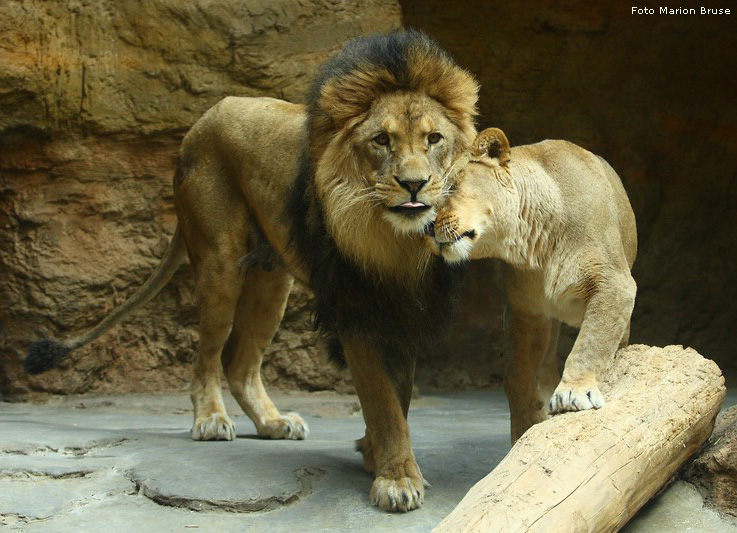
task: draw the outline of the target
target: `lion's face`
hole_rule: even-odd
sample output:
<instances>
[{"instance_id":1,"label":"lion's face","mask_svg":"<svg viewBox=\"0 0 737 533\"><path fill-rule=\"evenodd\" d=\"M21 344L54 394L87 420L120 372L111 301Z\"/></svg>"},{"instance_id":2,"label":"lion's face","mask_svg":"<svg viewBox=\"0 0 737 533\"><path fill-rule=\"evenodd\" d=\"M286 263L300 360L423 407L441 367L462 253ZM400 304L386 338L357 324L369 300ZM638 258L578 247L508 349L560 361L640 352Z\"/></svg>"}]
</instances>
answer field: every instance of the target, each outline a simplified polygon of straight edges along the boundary
<instances>
[{"instance_id":1,"label":"lion's face","mask_svg":"<svg viewBox=\"0 0 737 533\"><path fill-rule=\"evenodd\" d=\"M474 247L479 247L483 235L493 230L494 205L500 205L500 186L507 187L511 185L508 172L511 153L509 142L505 134L499 128L488 128L478 134L471 146L454 161L449 178L453 184L453 190L444 206L439 209L431 235L426 236L426 243L433 252L441 256L448 262L459 262L472 258Z\"/></svg>"},{"instance_id":2,"label":"lion's face","mask_svg":"<svg viewBox=\"0 0 737 533\"><path fill-rule=\"evenodd\" d=\"M391 94L379 98L373 105L368 117L355 128L351 136L351 143L358 157L359 173L365 180L364 187L370 190L370 198L382 211L382 215L399 233L418 233L435 218L436 207L440 204L447 188L445 174L452 160L459 134L456 127L445 117L440 104L421 94Z\"/></svg>"},{"instance_id":3,"label":"lion's face","mask_svg":"<svg viewBox=\"0 0 737 533\"><path fill-rule=\"evenodd\" d=\"M494 197L498 190L492 186L493 181L487 165L482 162L469 162L454 178L454 189L446 204L439 208L433 230L434 236L428 236L426 242L435 254L441 255L446 262L455 263L470 259L475 245L489 229L494 213L493 205Z\"/></svg>"},{"instance_id":4,"label":"lion's face","mask_svg":"<svg viewBox=\"0 0 737 533\"><path fill-rule=\"evenodd\" d=\"M331 223L337 226L350 226L356 222L353 217L370 213L375 227L377 219L387 222L395 234L421 235L425 227L435 219L436 209L443 201L448 189L445 175L455 155L468 144L468 138L447 118L440 104L420 92L384 94L374 101L369 111L349 125L330 143L323 157L321 169L327 168L332 170L329 175L318 170L317 183ZM368 231L383 232L379 227L369 228Z\"/></svg>"},{"instance_id":5,"label":"lion's face","mask_svg":"<svg viewBox=\"0 0 737 533\"><path fill-rule=\"evenodd\" d=\"M448 189L446 174L455 156L470 145L476 133L473 122L479 87L470 74L456 66L450 58L422 38L405 47L381 51L361 41L323 69L312 89L308 123L309 141L307 156L311 167L312 187L325 229L345 257L374 277L402 279L402 283L418 283L431 263L428 250L423 244L423 229L431 223Z\"/></svg>"}]
</instances>

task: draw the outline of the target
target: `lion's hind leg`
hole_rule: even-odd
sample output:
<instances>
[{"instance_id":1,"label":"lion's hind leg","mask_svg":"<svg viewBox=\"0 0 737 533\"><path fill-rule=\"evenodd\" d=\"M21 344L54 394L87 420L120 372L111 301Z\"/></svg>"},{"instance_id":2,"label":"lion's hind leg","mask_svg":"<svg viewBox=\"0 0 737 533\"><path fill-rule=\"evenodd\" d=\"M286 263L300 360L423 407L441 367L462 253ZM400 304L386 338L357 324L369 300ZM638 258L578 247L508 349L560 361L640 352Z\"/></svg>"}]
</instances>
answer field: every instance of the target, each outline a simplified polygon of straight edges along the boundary
<instances>
[{"instance_id":1,"label":"lion's hind leg","mask_svg":"<svg viewBox=\"0 0 737 533\"><path fill-rule=\"evenodd\" d=\"M308 433L308 427L304 420L296 413L281 414L269 398L261 379L261 368L263 353L269 345L282 319L293 278L283 270L266 271L255 265L246 272L246 282L239 297L232 330L223 354L223 364L231 392L241 407L253 422L259 436L274 439L304 439Z\"/></svg>"},{"instance_id":2,"label":"lion's hind leg","mask_svg":"<svg viewBox=\"0 0 737 533\"><path fill-rule=\"evenodd\" d=\"M236 259L241 251L221 242L218 246L199 251L196 257L191 255L196 277L196 298L200 321L200 346L193 368L193 376L191 396L194 408L194 421L190 436L195 440L233 440L235 436L235 425L226 413L222 396L221 373L221 353L230 333L238 296L243 282L243 274Z\"/></svg>"}]
</instances>

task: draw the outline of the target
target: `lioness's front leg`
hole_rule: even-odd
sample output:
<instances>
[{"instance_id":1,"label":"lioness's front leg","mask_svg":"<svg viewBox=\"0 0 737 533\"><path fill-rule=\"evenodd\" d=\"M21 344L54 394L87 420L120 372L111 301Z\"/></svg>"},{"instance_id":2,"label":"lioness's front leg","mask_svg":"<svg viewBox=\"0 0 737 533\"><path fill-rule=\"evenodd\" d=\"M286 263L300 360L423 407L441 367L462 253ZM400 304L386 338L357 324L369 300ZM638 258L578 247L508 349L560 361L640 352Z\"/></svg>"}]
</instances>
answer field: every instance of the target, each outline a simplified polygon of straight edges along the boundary
<instances>
[{"instance_id":1,"label":"lioness's front leg","mask_svg":"<svg viewBox=\"0 0 737 533\"><path fill-rule=\"evenodd\" d=\"M583 321L577 338L565 364L562 378L551 399L549 408L551 413L603 408L605 401L598 387L599 379L628 331L628 327L634 304L637 284L628 272L612 274L598 283L588 301Z\"/></svg>"},{"instance_id":2,"label":"lioness's front leg","mask_svg":"<svg viewBox=\"0 0 737 533\"><path fill-rule=\"evenodd\" d=\"M404 415L398 391L385 369L378 352L357 339L349 338L342 338L344 352L363 411L367 434L370 441L375 469L375 478L369 495L373 504L386 511L398 511L405 512L420 507L424 500L424 481L412 450L408 424Z\"/></svg>"}]
</instances>

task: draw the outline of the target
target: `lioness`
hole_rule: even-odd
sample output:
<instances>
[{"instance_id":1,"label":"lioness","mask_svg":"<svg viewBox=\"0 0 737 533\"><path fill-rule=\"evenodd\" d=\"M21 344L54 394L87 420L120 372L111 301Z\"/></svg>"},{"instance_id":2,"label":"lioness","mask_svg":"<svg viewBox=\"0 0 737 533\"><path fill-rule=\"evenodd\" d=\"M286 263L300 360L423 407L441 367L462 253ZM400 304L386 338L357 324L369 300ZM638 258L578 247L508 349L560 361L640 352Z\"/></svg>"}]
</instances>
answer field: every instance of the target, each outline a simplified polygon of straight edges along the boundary
<instances>
[{"instance_id":1,"label":"lioness","mask_svg":"<svg viewBox=\"0 0 737 533\"><path fill-rule=\"evenodd\" d=\"M513 442L531 426L547 417L546 404L551 413L599 408L605 403L597 381L618 347L627 344L637 285L630 274L637 248L635 218L619 176L603 159L569 142L552 140L511 148L502 131L492 128L480 133L469 150L457 159L450 174L455 189L437 215L429 245L448 262L455 263L469 259L500 258L505 262L505 281L511 313L510 333L516 349L505 372L505 387L511 410L511 431ZM560 378L557 366L556 351L560 321L581 328Z\"/></svg>"},{"instance_id":2,"label":"lioness","mask_svg":"<svg viewBox=\"0 0 737 533\"><path fill-rule=\"evenodd\" d=\"M432 221L449 185L444 178L455 156L469 146L475 135L474 121L478 87L472 76L456 65L444 50L422 33L411 31L353 39L323 67L311 89L306 108L269 98L227 98L208 111L187 134L180 149L174 187L178 227L157 271L135 294L89 332L62 342L43 340L31 346L25 365L30 373L51 367L71 350L92 341L158 293L188 253L196 278L196 300L200 318L200 346L193 370L192 399L194 406L193 440L234 439L234 424L226 414L221 394L220 372L223 367L231 392L263 437L302 439L308 427L297 413L281 415L265 393L260 374L262 356L281 320L293 278L310 286L316 294L318 324L330 340L332 354L347 361L360 399L367 428L359 446L364 456L364 467L375 474L370 501L387 511L407 511L421 506L424 496L423 479L414 456L406 420L410 401L416 356L441 333L433 318L446 313L455 270L433 257L423 244L423 229Z\"/></svg>"}]
</instances>

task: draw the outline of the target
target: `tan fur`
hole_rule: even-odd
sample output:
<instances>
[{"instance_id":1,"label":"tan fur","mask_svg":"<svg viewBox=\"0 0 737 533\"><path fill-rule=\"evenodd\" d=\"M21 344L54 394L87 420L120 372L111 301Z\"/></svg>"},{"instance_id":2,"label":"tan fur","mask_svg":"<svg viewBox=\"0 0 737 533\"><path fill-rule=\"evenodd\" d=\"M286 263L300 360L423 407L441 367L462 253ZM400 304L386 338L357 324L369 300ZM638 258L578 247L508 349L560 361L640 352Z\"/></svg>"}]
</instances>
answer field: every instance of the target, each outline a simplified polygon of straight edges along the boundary
<instances>
[{"instance_id":1,"label":"tan fur","mask_svg":"<svg viewBox=\"0 0 737 533\"><path fill-rule=\"evenodd\" d=\"M260 379L262 355L279 325L293 280L313 285L319 323L331 337L338 337L353 377L365 415L366 435L360 442L365 467L376 475L370 499L384 510L407 511L421 506L425 486L411 447L407 422L416 357L428 328L419 330L417 324L431 324L430 317L416 317L414 311L446 297L433 290L441 271L424 244L423 232L450 189L446 176L453 159L473 141L478 86L471 75L459 67L437 44L420 32L410 31L353 39L320 70L309 95L307 108L268 98L226 98L211 109L189 130L180 149L173 190L179 226L161 264L146 285L89 333L62 343L40 340L26 358L28 369L42 371L74 348L97 337L156 295L176 269L187 251L196 276L195 296L200 318L200 344L193 370L192 393L194 420L191 435L194 440L232 440L236 431L224 408L221 387L223 369L232 393L262 437L304 439L308 425L295 413L281 415L269 398ZM412 302L406 309L392 308L375 322L362 319L377 313L374 303L388 292L400 302ZM409 344L394 353L391 346L394 325L418 328L405 334ZM355 294L344 288L357 283ZM343 308L352 314L339 316Z\"/></svg>"},{"instance_id":2,"label":"tan fur","mask_svg":"<svg viewBox=\"0 0 737 533\"><path fill-rule=\"evenodd\" d=\"M382 277L399 277L409 284L420 278L429 259L429 253L423 245L422 229L435 218L435 207L412 219L392 213L386 209L408 201L408 192L398 184L398 180L410 181L430 180L417 195L417 201L433 206L437 204L447 188L444 174L451 163L455 144L467 145L469 138L459 135L453 124L444 117L441 105L423 95L401 93L381 96L374 102L373 111L359 126L336 136L327 146L316 174L316 181L324 209L328 228L340 248L367 271ZM387 131L393 140L391 149L372 146L371 139L377 131ZM427 148L426 135L437 130L447 132L446 137L438 146ZM412 116L433 117L426 121L399 119L406 108L411 110ZM344 148L357 140L362 144L357 153ZM385 168L387 172L377 172L376 165Z\"/></svg>"},{"instance_id":3,"label":"tan fur","mask_svg":"<svg viewBox=\"0 0 737 533\"><path fill-rule=\"evenodd\" d=\"M295 413L281 414L268 397L260 377L262 357L281 321L293 278L308 285L309 276L292 250L284 211L297 168L298 154L304 141L305 108L270 98L230 98L211 108L186 135L179 152L180 168L175 179L175 203L179 224L167 255L166 278L179 262L185 245L196 275L196 299L200 317L200 349L193 368L192 397L195 418L190 436L196 440L232 440L235 436L234 424L225 411L221 390L221 367L237 401L263 437L301 439L307 435L307 424ZM421 278L431 256L423 243L422 228L435 218L435 208L447 193L446 173L454 156L474 138L466 127L458 128L436 100L419 93L395 93L377 97L364 118L329 139L317 166L315 183L329 230L343 251L375 278L392 277L412 286ZM424 481L414 458L406 418L412 390L412 368L407 375L388 376L378 353L352 339L343 339L343 348L365 413L367 429L361 444L365 467L376 475L370 499L384 510L405 511L421 506L424 496ZM250 230L256 226L282 261L272 272L253 267L245 273L239 265L252 248ZM414 218L389 212L388 208L408 201L410 194L398 180L429 179L416 198L431 208ZM385 129L393 140L389 150L374 145L371 138ZM443 132L443 142L428 148L427 135L433 131ZM163 286L165 274L156 274L155 287ZM114 312L117 323L133 310L127 308L124 314Z\"/></svg>"},{"instance_id":4,"label":"tan fur","mask_svg":"<svg viewBox=\"0 0 737 533\"><path fill-rule=\"evenodd\" d=\"M281 415L267 395L259 375L262 357L280 323L293 278L306 279L287 246L288 228L283 220L283 209L296 168L296 158L302 141L305 116L303 107L272 99L226 98L207 112L187 134L180 149L180 171L175 182L175 203L179 225L196 277L196 299L200 317L200 349L193 368L192 399L194 406L194 422L191 433L194 440L232 440L235 436L234 426L223 405L220 376L223 369L232 393L246 414L252 419L260 436L271 438L305 438L308 425L296 414ZM256 267L244 272L239 264L249 251L249 228L252 224L257 226L278 254L293 266L289 272L281 265L269 273Z\"/></svg>"},{"instance_id":5,"label":"tan fur","mask_svg":"<svg viewBox=\"0 0 737 533\"><path fill-rule=\"evenodd\" d=\"M637 251L635 217L619 177L604 160L566 141L547 141L511 149L501 130L482 131L469 152L460 156L453 168L454 192L435 220L435 238L427 240L430 247L449 261L498 257L506 262L505 279L511 311L510 332L516 348L505 374L505 387L510 404L513 442L531 425L546 418L548 409L552 413L603 407L604 400L598 388L598 380L617 349L627 343L636 287L630 272ZM556 354L559 321L581 329L559 378Z\"/></svg>"},{"instance_id":6,"label":"tan fur","mask_svg":"<svg viewBox=\"0 0 737 533\"><path fill-rule=\"evenodd\" d=\"M195 167L174 190L180 226L196 271L198 303L201 317L201 350L194 369L193 392L196 419L191 433L194 439L233 438L233 429L222 403L219 378L219 352L230 330L229 316L236 316L224 356L226 374L232 393L257 426L259 434L274 438L304 436L298 429L307 426L295 415L281 416L264 392L259 373L262 355L281 319L292 275L305 284L309 278L291 252L283 212L290 183L296 173L296 154L300 146L304 117L302 108L269 99L226 99L208 112L183 141L182 160L193 159ZM428 263L429 253L423 243L422 228L436 216L434 207L413 219L387 210L408 200L409 194L396 180L430 179L417 195L417 200L431 206L439 205L448 188L443 178L459 146L467 146L472 139L447 119L439 103L422 94L401 93L379 96L361 122L331 138L318 162L315 181L328 228L341 249L373 276L397 278L408 284L416 283ZM370 499L383 510L404 511L420 506L424 497L424 483L411 448L406 418L411 392L412 376L394 376L400 387L387 375L379 355L358 342L342 339L344 352L363 406L367 429L362 448L366 468L377 475ZM247 252L245 230L251 221L256 222L285 264L283 270L271 273L253 272L244 280L235 265ZM378 147L371 141L378 131L387 131L392 139L391 149ZM427 134L441 130L446 146L427 147Z\"/></svg>"}]
</instances>

